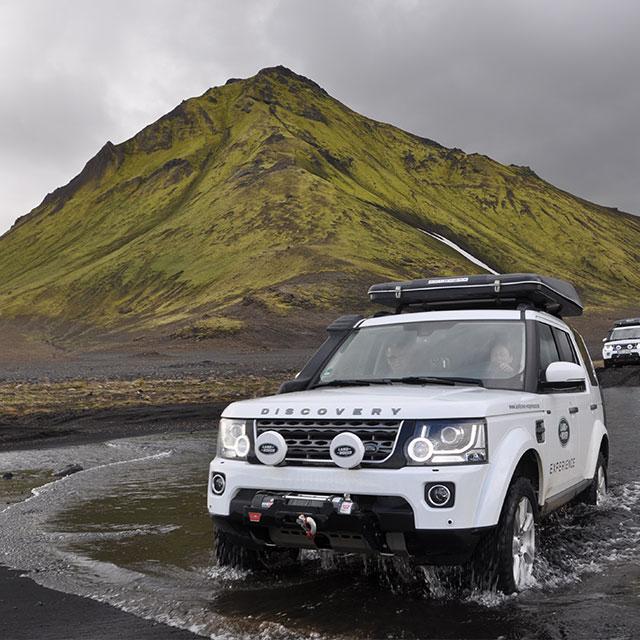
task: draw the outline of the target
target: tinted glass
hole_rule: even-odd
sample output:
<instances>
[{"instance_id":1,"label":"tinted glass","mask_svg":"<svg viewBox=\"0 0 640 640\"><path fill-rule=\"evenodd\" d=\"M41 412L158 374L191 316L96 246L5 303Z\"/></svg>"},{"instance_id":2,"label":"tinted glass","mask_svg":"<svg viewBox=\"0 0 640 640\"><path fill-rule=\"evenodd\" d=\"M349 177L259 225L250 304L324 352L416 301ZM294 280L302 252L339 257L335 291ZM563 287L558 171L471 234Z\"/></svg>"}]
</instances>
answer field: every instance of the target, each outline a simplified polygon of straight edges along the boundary
<instances>
[{"instance_id":1,"label":"tinted glass","mask_svg":"<svg viewBox=\"0 0 640 640\"><path fill-rule=\"evenodd\" d=\"M348 379L395 379L412 376L477 378L482 380L486 387L522 390L525 364L525 324L521 321L464 321L441 321L409 322L360 328L349 337L321 373L319 384Z\"/></svg>"},{"instance_id":2,"label":"tinted glass","mask_svg":"<svg viewBox=\"0 0 640 640\"><path fill-rule=\"evenodd\" d=\"M551 327L548 324L538 323L538 329L540 356L540 368L541 372L545 372L549 364L560 360L559 354L553 336Z\"/></svg>"},{"instance_id":3,"label":"tinted glass","mask_svg":"<svg viewBox=\"0 0 640 640\"><path fill-rule=\"evenodd\" d=\"M575 352L571 343L569 335L565 332L557 328L553 328L552 331L555 338L561 361L571 362L577 364L578 362Z\"/></svg>"}]
</instances>

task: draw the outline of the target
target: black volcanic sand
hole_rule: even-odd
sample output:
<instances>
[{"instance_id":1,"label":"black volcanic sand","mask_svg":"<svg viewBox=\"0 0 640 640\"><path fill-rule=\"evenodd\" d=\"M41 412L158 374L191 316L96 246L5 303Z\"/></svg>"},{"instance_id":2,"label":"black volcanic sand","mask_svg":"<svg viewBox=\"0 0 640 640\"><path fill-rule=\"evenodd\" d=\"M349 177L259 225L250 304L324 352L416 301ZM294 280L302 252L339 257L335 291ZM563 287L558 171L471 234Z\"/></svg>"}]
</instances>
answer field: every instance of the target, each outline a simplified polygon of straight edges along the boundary
<instances>
[{"instance_id":1,"label":"black volcanic sand","mask_svg":"<svg viewBox=\"0 0 640 640\"><path fill-rule=\"evenodd\" d=\"M21 578L19 572L0 567L0 637L4 640L32 640L36 638L51 640L104 640L116 638L143 640L191 640L202 637L190 632L140 618L108 605L86 598L49 589L38 585L29 578Z\"/></svg>"},{"instance_id":2,"label":"black volcanic sand","mask_svg":"<svg viewBox=\"0 0 640 640\"><path fill-rule=\"evenodd\" d=\"M627 365L623 366L597 370L598 377L602 386L606 388L613 387L625 387L640 386L640 364L638 365Z\"/></svg>"},{"instance_id":3,"label":"black volcanic sand","mask_svg":"<svg viewBox=\"0 0 640 640\"><path fill-rule=\"evenodd\" d=\"M202 404L182 404L159 406L123 407L111 410L107 409L88 411L81 415L67 413L32 415L17 419L8 419L0 416L0 445L4 451L29 448L45 448L93 443L107 440L173 432L193 432L211 429L220 416L227 403L204 403Z\"/></svg>"},{"instance_id":4,"label":"black volcanic sand","mask_svg":"<svg viewBox=\"0 0 640 640\"><path fill-rule=\"evenodd\" d=\"M214 348L205 345L188 348L170 343L149 345L135 348L78 352L74 353L59 351L38 357L24 358L4 350L4 345L0 345L0 382L51 382L81 379L115 379L119 380L152 379L182 379L197 376L214 377L218 376L267 375L279 376L286 371L301 368L320 344L320 340L306 348L264 350L258 351L234 351Z\"/></svg>"}]
</instances>

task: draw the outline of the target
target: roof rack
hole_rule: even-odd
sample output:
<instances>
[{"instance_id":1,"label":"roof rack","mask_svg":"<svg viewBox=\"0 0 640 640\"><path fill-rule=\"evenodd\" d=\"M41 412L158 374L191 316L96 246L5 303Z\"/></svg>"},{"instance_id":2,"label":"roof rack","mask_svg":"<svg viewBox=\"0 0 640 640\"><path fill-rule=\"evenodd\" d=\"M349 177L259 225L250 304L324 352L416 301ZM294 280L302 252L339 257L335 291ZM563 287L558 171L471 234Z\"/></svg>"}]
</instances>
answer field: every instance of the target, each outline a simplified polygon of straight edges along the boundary
<instances>
[{"instance_id":1,"label":"roof rack","mask_svg":"<svg viewBox=\"0 0 640 640\"><path fill-rule=\"evenodd\" d=\"M533 309L543 311L559 317L582 315L583 306L574 286L564 280L533 274L525 274L476 275L453 277L440 277L399 282L382 283L371 286L368 292L371 301L385 305L395 307L396 312L465 309Z\"/></svg>"},{"instance_id":2,"label":"roof rack","mask_svg":"<svg viewBox=\"0 0 640 640\"><path fill-rule=\"evenodd\" d=\"M624 319L616 321L613 326L616 327L620 327L640 325L640 318L631 318L627 319Z\"/></svg>"}]
</instances>

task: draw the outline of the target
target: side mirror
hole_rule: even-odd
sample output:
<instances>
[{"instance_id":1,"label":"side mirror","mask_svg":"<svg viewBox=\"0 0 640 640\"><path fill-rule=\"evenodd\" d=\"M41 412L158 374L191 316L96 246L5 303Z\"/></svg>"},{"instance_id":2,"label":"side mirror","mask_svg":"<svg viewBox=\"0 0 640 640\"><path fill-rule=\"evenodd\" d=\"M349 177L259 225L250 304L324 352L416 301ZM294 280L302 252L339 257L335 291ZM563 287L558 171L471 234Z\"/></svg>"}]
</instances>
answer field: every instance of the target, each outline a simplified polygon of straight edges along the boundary
<instances>
[{"instance_id":1,"label":"side mirror","mask_svg":"<svg viewBox=\"0 0 640 640\"><path fill-rule=\"evenodd\" d=\"M586 379L586 371L581 365L569 362L563 362L559 361L550 363L545 372L545 386L554 387L573 387L584 383Z\"/></svg>"},{"instance_id":2,"label":"side mirror","mask_svg":"<svg viewBox=\"0 0 640 640\"><path fill-rule=\"evenodd\" d=\"M603 344L604 343L607 342L607 338L606 337L602 339Z\"/></svg>"}]
</instances>

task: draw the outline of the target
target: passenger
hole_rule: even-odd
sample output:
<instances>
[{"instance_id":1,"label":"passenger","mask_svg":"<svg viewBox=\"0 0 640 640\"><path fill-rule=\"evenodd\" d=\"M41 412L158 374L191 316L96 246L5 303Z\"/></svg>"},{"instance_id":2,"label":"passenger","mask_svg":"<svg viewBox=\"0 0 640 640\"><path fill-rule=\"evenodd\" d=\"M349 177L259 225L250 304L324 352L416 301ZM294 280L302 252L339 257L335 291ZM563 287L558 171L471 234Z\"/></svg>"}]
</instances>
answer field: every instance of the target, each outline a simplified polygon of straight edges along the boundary
<instances>
[{"instance_id":1,"label":"passenger","mask_svg":"<svg viewBox=\"0 0 640 640\"><path fill-rule=\"evenodd\" d=\"M514 358L508 346L502 343L498 343L492 347L490 355L490 360L487 368L486 377L493 378L506 378L514 376L517 372L513 364Z\"/></svg>"}]
</instances>

